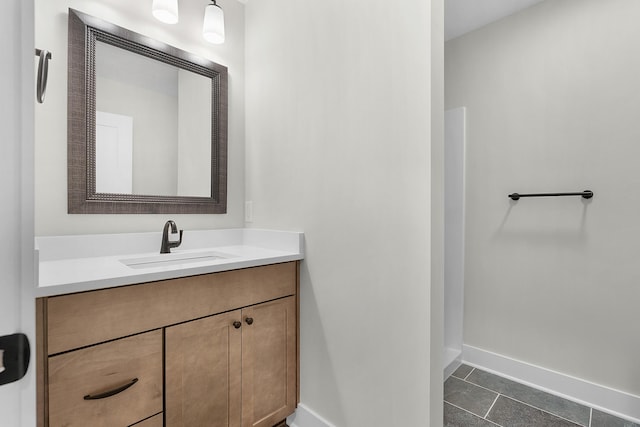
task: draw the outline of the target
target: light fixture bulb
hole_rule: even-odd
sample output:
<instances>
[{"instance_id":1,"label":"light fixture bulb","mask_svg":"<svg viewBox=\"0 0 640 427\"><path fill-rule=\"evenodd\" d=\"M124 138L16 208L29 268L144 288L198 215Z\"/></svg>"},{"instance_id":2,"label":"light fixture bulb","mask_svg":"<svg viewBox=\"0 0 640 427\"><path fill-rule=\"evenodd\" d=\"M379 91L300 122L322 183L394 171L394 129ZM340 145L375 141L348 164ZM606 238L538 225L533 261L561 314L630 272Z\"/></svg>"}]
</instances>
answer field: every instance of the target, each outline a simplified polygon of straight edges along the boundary
<instances>
[{"instance_id":1,"label":"light fixture bulb","mask_svg":"<svg viewBox=\"0 0 640 427\"><path fill-rule=\"evenodd\" d=\"M178 21L178 0L153 0L152 7L152 13L155 18L162 22L169 24L176 24Z\"/></svg>"},{"instance_id":2,"label":"light fixture bulb","mask_svg":"<svg viewBox=\"0 0 640 427\"><path fill-rule=\"evenodd\" d=\"M225 39L224 14L222 9L214 2L206 6L205 11L203 27L203 38L210 43L219 44L224 43Z\"/></svg>"}]
</instances>

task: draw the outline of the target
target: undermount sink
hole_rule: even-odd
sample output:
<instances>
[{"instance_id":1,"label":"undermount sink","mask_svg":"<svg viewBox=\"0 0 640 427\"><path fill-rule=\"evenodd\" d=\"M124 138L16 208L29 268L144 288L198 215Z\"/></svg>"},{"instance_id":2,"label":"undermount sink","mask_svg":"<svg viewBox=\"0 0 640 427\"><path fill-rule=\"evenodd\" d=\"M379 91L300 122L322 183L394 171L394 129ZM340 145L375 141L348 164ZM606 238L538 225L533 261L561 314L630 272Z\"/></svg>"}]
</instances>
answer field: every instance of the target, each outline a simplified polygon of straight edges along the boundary
<instances>
[{"instance_id":1,"label":"undermount sink","mask_svg":"<svg viewBox=\"0 0 640 427\"><path fill-rule=\"evenodd\" d=\"M192 263L213 261L223 259L233 258L234 256L214 251L202 251L200 252L194 252L176 253L162 254L136 258L121 259L119 261L130 268L139 269L160 267L184 264Z\"/></svg>"}]
</instances>

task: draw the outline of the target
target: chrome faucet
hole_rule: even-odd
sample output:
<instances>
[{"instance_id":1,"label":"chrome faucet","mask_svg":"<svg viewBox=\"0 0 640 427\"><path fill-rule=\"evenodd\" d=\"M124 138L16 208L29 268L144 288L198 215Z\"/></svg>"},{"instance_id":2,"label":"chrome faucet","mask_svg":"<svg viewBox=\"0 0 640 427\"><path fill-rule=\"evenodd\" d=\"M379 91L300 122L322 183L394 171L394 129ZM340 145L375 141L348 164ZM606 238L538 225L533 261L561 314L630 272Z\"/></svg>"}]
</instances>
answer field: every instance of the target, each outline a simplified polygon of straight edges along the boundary
<instances>
[{"instance_id":1,"label":"chrome faucet","mask_svg":"<svg viewBox=\"0 0 640 427\"><path fill-rule=\"evenodd\" d=\"M182 241L183 230L179 231L179 241L169 241L169 227L171 227L171 234L176 234L178 233L176 225L173 220L170 220L165 223L163 230L163 233L160 254L170 253L171 248L179 247Z\"/></svg>"}]
</instances>

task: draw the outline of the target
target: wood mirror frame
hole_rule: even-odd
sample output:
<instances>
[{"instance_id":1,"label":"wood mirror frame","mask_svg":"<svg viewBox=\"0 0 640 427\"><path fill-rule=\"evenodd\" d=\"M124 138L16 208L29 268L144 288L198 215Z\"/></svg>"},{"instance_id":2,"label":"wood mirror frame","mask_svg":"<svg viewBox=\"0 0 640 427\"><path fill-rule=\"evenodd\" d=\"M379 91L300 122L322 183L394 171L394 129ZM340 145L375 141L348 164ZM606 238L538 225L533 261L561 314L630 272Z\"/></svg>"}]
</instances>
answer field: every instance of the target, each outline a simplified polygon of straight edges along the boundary
<instances>
[{"instance_id":1,"label":"wood mirror frame","mask_svg":"<svg viewBox=\"0 0 640 427\"><path fill-rule=\"evenodd\" d=\"M68 36L68 212L75 214L153 214L176 213L181 214L226 213L227 187L227 138L228 80L226 67L75 10L69 8ZM97 40L201 75L211 79L211 192L210 197L141 195L137 194L96 193L96 98L95 47Z\"/></svg>"}]
</instances>

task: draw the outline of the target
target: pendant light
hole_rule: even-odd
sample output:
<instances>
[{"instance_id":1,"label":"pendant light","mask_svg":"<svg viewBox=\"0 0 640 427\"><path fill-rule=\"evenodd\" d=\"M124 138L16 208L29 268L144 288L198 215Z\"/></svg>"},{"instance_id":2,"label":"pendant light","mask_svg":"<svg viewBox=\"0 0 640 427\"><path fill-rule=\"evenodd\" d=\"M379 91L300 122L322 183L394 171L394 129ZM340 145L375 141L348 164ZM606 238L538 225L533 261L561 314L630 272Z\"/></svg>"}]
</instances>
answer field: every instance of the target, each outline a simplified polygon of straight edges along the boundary
<instances>
[{"instance_id":1,"label":"pendant light","mask_svg":"<svg viewBox=\"0 0 640 427\"><path fill-rule=\"evenodd\" d=\"M209 42L215 44L222 44L225 40L225 34L224 13L221 7L217 4L216 0L212 0L211 4L207 5L205 8L202 33L204 39ZM176 24L178 21L178 0L153 0L152 5L152 13L154 17L162 22L169 24Z\"/></svg>"},{"instance_id":2,"label":"pendant light","mask_svg":"<svg viewBox=\"0 0 640 427\"><path fill-rule=\"evenodd\" d=\"M211 43L218 44L224 43L225 39L224 14L220 6L217 5L216 0L212 0L212 3L206 6L203 25L203 36L205 40Z\"/></svg>"},{"instance_id":3,"label":"pendant light","mask_svg":"<svg viewBox=\"0 0 640 427\"><path fill-rule=\"evenodd\" d=\"M162 22L169 24L176 24L178 21L178 0L153 0L152 7L152 13L154 17Z\"/></svg>"}]
</instances>

